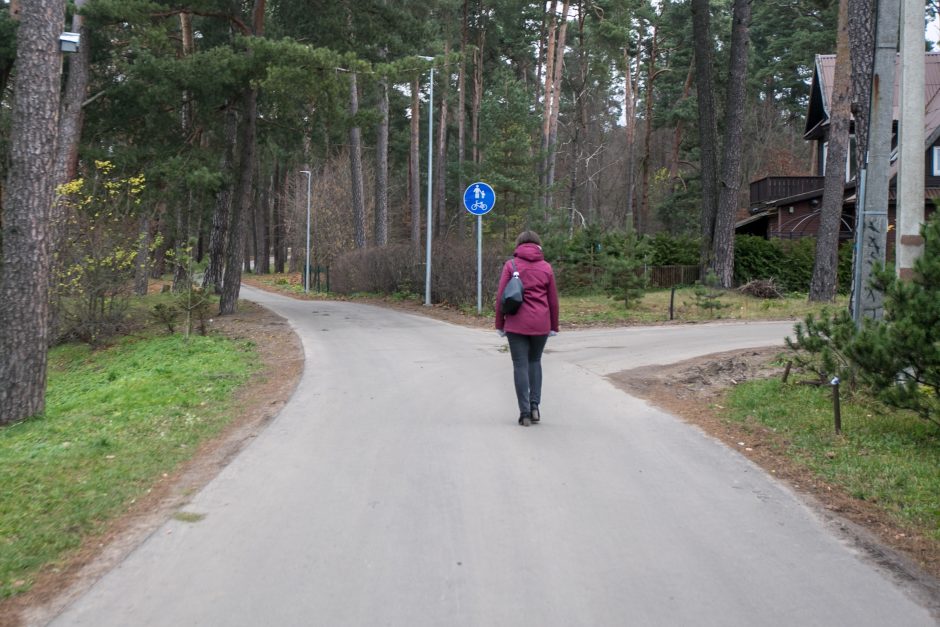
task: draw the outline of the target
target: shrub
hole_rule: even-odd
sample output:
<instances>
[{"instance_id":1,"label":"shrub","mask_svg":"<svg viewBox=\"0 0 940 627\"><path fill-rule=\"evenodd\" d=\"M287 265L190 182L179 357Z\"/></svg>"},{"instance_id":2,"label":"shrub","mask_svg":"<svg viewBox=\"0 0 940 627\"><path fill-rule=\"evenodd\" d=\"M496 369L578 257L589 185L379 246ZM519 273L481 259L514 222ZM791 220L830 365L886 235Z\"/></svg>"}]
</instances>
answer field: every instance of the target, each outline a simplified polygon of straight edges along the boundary
<instances>
[{"instance_id":1,"label":"shrub","mask_svg":"<svg viewBox=\"0 0 940 627\"><path fill-rule=\"evenodd\" d=\"M426 278L424 249L416 250L409 244L398 244L379 248L371 248L348 252L336 258L331 272L333 290L343 295L362 292L388 295L419 294L424 292ZM475 304L477 295L477 248L469 243L456 243L445 241L434 244L432 262L431 291L432 301L461 305ZM503 259L495 250L484 248L483 271L483 303L492 304L497 287Z\"/></svg>"},{"instance_id":2,"label":"shrub","mask_svg":"<svg viewBox=\"0 0 940 627\"><path fill-rule=\"evenodd\" d=\"M96 171L91 178L74 180L58 190L67 200L68 215L64 228L63 244L56 252L56 312L63 327L57 334L62 338L74 338L94 345L126 328L126 316L140 239L136 217L133 213L144 185L143 177L118 178L111 175L113 167L109 162L96 161Z\"/></svg>"},{"instance_id":3,"label":"shrub","mask_svg":"<svg viewBox=\"0 0 940 627\"><path fill-rule=\"evenodd\" d=\"M650 248L651 252L649 262L652 265L662 266L667 265L699 265L700 243L700 238L684 235L672 235L661 233L654 236L650 241Z\"/></svg>"},{"instance_id":4,"label":"shrub","mask_svg":"<svg viewBox=\"0 0 940 627\"><path fill-rule=\"evenodd\" d=\"M168 305L164 303L158 303L151 308L150 316L157 322L166 326L169 334L175 333L175 324L179 314L179 310L172 305Z\"/></svg>"},{"instance_id":5,"label":"shrub","mask_svg":"<svg viewBox=\"0 0 940 627\"><path fill-rule=\"evenodd\" d=\"M773 279L783 292L807 292L812 278L816 241L812 237L793 240L773 239L768 240L755 236L742 235L735 238L734 281L740 285L755 280ZM839 254L838 285L840 293L847 293L851 285L851 262L852 249L851 244L845 243L840 247Z\"/></svg>"}]
</instances>

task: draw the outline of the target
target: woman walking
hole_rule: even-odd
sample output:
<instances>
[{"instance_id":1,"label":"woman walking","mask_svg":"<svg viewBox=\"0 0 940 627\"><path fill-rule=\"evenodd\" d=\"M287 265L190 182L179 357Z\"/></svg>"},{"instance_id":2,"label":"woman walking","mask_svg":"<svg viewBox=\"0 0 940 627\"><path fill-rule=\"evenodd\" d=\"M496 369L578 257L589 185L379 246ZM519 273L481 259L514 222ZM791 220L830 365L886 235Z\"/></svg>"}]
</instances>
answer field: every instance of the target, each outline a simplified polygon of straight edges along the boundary
<instances>
[{"instance_id":1,"label":"woman walking","mask_svg":"<svg viewBox=\"0 0 940 627\"><path fill-rule=\"evenodd\" d=\"M508 338L513 365L514 382L519 408L519 424L525 426L539 422L542 380L541 357L548 337L557 334L559 326L559 314L558 297L553 270L550 264L544 260L540 238L536 232L525 230L518 236L513 258L504 265L500 279L496 302L495 326L499 334ZM524 299L518 311L510 315L502 312L502 294L514 271L514 265L524 286Z\"/></svg>"}]
</instances>

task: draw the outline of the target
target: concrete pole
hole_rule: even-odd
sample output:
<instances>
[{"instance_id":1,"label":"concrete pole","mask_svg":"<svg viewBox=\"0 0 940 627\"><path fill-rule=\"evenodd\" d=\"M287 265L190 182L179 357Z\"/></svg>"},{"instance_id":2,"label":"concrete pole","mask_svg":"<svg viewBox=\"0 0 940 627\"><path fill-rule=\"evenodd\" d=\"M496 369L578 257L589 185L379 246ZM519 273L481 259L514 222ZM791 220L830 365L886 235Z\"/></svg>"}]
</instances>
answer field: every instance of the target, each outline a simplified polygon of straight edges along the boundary
<instances>
[{"instance_id":1,"label":"concrete pole","mask_svg":"<svg viewBox=\"0 0 940 627\"><path fill-rule=\"evenodd\" d=\"M862 318L880 319L883 314L883 294L870 286L874 266L885 263L888 220L890 155L891 151L896 54L897 50L900 0L878 0L868 151L861 187L864 191L864 199L860 207L856 235L855 283L853 287L852 312L854 318L860 325Z\"/></svg>"},{"instance_id":2,"label":"concrete pole","mask_svg":"<svg viewBox=\"0 0 940 627\"><path fill-rule=\"evenodd\" d=\"M896 249L896 274L903 280L910 280L913 276L913 263L923 252L924 243L920 230L925 218L924 188L925 180L925 78L924 13L922 0L902 0L901 23L899 118L899 148L897 194Z\"/></svg>"}]
</instances>

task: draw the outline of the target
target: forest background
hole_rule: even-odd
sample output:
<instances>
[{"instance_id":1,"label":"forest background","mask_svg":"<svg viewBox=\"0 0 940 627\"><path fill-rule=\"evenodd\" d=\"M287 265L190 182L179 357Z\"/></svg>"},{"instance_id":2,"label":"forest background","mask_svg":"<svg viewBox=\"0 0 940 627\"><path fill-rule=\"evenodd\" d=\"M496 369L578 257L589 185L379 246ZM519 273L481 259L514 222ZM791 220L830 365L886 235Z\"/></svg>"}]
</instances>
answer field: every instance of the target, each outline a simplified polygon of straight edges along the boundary
<instances>
[{"instance_id":1,"label":"forest background","mask_svg":"<svg viewBox=\"0 0 940 627\"><path fill-rule=\"evenodd\" d=\"M10 0L0 16L0 142L3 209L3 264L33 258L34 273L3 272L2 295L30 312L34 324L3 324L11 379L43 387L46 359L35 355L35 345L102 333L119 319L127 284L144 294L149 277L172 273L177 289L188 288L198 267L205 288L220 292L220 313L235 311L241 274L298 271L304 266L309 188L314 268L327 267L347 290L419 291L425 232L432 226L438 267L433 284L434 300L457 300L474 286L474 221L461 205L463 188L480 179L495 187L499 205L482 221L487 250L485 273L490 287L514 236L525 227L540 231L555 258L602 254L627 259L656 236L661 263L689 263L715 272L723 285L732 283L734 216L746 204L747 182L766 175L810 175L813 154L801 136L815 54L835 51L839 1L646 0L371 0L331 2L291 0L193 0L189 2L134 0L37 0ZM81 46L52 72L42 73L60 54L55 42L63 29L81 33ZM30 184L37 207L19 224L12 209ZM33 112L33 135L17 134L17 107ZM42 409L41 393L23 393L39 400L16 410L31 415ZM872 17L872 1L842 0ZM433 110L428 110L431 68L435 80ZM426 150L434 160L429 194Z\"/></svg>"}]
</instances>

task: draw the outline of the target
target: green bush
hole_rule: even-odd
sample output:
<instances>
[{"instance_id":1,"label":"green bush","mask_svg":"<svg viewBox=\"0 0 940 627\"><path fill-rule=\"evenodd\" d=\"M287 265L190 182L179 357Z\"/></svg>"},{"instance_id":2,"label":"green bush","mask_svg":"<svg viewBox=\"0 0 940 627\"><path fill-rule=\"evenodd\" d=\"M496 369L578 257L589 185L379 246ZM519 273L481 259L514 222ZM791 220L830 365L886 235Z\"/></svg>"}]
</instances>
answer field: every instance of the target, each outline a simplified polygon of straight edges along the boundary
<instances>
[{"instance_id":1,"label":"green bush","mask_svg":"<svg viewBox=\"0 0 940 627\"><path fill-rule=\"evenodd\" d=\"M650 256L649 263L656 266L677 265L699 265L700 243L700 238L681 234L677 236L661 233L650 239Z\"/></svg>"},{"instance_id":2,"label":"green bush","mask_svg":"<svg viewBox=\"0 0 940 627\"><path fill-rule=\"evenodd\" d=\"M742 235L735 238L734 280L736 284L745 284L752 280L773 279L786 292L808 292L814 266L816 241L813 237L793 240L773 239L768 240L757 236ZM839 250L838 284L840 293L847 293L851 285L852 248L850 243L844 243Z\"/></svg>"}]
</instances>

